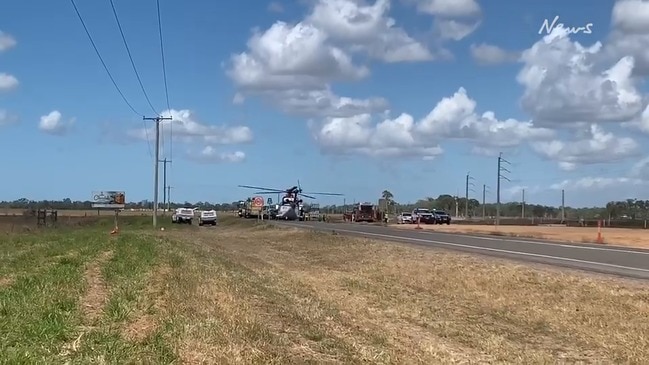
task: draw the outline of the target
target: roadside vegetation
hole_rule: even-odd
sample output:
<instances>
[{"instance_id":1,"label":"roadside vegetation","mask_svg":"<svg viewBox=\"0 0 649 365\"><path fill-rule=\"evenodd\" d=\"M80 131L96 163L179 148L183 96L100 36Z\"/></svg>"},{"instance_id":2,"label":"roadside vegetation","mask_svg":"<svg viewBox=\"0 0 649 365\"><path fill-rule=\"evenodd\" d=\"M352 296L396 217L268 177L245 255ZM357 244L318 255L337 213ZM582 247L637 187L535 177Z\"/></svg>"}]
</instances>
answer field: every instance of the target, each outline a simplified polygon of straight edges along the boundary
<instances>
[{"instance_id":1,"label":"roadside vegetation","mask_svg":"<svg viewBox=\"0 0 649 365\"><path fill-rule=\"evenodd\" d=\"M293 229L280 229L246 220L224 216L218 227L167 226L165 232L149 230L149 218L129 217L119 235L109 235L110 220L98 220L93 224L0 235L0 359L7 363L225 363L425 363L547 363L552 362L649 363L649 289L642 283L537 267L532 268L507 262L378 241Z\"/></svg>"}]
</instances>

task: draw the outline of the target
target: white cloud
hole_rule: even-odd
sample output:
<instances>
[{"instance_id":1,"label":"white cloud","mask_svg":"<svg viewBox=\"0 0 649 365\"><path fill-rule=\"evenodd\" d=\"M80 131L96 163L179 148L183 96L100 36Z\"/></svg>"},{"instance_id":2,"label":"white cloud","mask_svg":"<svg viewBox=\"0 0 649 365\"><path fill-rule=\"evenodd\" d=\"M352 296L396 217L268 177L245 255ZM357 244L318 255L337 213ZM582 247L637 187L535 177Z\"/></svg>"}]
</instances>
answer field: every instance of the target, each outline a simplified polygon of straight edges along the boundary
<instances>
[{"instance_id":1,"label":"white cloud","mask_svg":"<svg viewBox=\"0 0 649 365\"><path fill-rule=\"evenodd\" d=\"M549 129L536 127L530 122L524 122L513 119L501 120L496 119L494 112L488 111L479 116L476 112L477 103L468 96L464 88L460 88L453 96L444 98L439 102L431 112L418 123L417 130L425 135L437 138L451 138L472 140L478 147L514 147L525 141L548 139L554 137L554 132Z\"/></svg>"},{"instance_id":2,"label":"white cloud","mask_svg":"<svg viewBox=\"0 0 649 365\"><path fill-rule=\"evenodd\" d=\"M17 42L14 37L2 31L0 31L0 52L6 51L16 46Z\"/></svg>"},{"instance_id":3,"label":"white cloud","mask_svg":"<svg viewBox=\"0 0 649 365\"><path fill-rule=\"evenodd\" d=\"M47 134L59 136L63 136L69 132L71 127L74 123L74 119L70 119L69 121L64 121L61 114L58 110L54 110L48 114L40 117L40 121L38 127L41 131Z\"/></svg>"},{"instance_id":4,"label":"white cloud","mask_svg":"<svg viewBox=\"0 0 649 365\"><path fill-rule=\"evenodd\" d=\"M350 56L341 49L330 44L326 33L312 25L302 22L292 26L284 22L276 22L264 33L255 32L248 42L248 51L232 56L232 68L227 72L238 86L245 89L256 91L270 91L274 90L322 88L330 81L359 79L367 76L369 71L366 67L354 65Z\"/></svg>"},{"instance_id":5,"label":"white cloud","mask_svg":"<svg viewBox=\"0 0 649 365\"><path fill-rule=\"evenodd\" d=\"M417 8L420 12L445 17L473 17L481 15L481 10L479 4L474 0L417 0Z\"/></svg>"},{"instance_id":6,"label":"white cloud","mask_svg":"<svg viewBox=\"0 0 649 365\"><path fill-rule=\"evenodd\" d=\"M319 0L315 6L312 13L307 17L307 21L325 32L333 40L347 46L351 45L353 49L366 52L371 56L389 63L415 61L425 61L434 58L426 46L410 37L403 29L395 26L396 21L387 15L390 8L390 0L378 0L372 5L367 5L365 1L339 0Z\"/></svg>"},{"instance_id":7,"label":"white cloud","mask_svg":"<svg viewBox=\"0 0 649 365\"><path fill-rule=\"evenodd\" d=\"M250 128L246 126L209 125L200 123L196 120L192 111L188 110L173 110L164 110L161 114L166 116L170 114L173 119L170 121L166 120L161 122L161 134L169 134L172 130L174 138L183 142L192 143L199 141L215 144L239 144L253 141L253 134ZM154 136L154 125L144 130L144 128L131 130L127 132L130 137L145 140Z\"/></svg>"},{"instance_id":8,"label":"white cloud","mask_svg":"<svg viewBox=\"0 0 649 365\"><path fill-rule=\"evenodd\" d=\"M0 91L8 91L16 88L19 84L19 82L17 78L12 75L5 73L1 73L0 71Z\"/></svg>"},{"instance_id":9,"label":"white cloud","mask_svg":"<svg viewBox=\"0 0 649 365\"><path fill-rule=\"evenodd\" d=\"M636 156L640 153L640 146L634 139L627 137L618 137L611 133L606 133L599 125L591 124L589 129L576 139L568 142L564 142L559 140L536 142L532 144L533 149L545 158L559 162L559 167L566 171L574 170L578 165L589 164L605 163L619 161Z\"/></svg>"},{"instance_id":10,"label":"white cloud","mask_svg":"<svg viewBox=\"0 0 649 365\"><path fill-rule=\"evenodd\" d=\"M368 113L381 112L387 109L388 105L387 100L378 97L374 97L365 99L358 99L336 96L329 87L318 90L289 90L268 96L272 103L285 113L308 117L348 117L360 114Z\"/></svg>"},{"instance_id":11,"label":"white cloud","mask_svg":"<svg viewBox=\"0 0 649 365\"><path fill-rule=\"evenodd\" d=\"M190 153L189 159L204 163L237 163L242 162L246 159L246 155L243 151L227 152L218 152L214 147L210 146L206 146L201 152L196 154Z\"/></svg>"},{"instance_id":12,"label":"white cloud","mask_svg":"<svg viewBox=\"0 0 649 365\"><path fill-rule=\"evenodd\" d=\"M637 0L624 0L616 2L613 8L611 23L612 23L613 29L604 48L604 53L608 60L615 60L624 55L633 56L635 60L633 74L639 76L645 76L649 75L649 2Z\"/></svg>"},{"instance_id":13,"label":"white cloud","mask_svg":"<svg viewBox=\"0 0 649 365\"><path fill-rule=\"evenodd\" d=\"M599 71L596 63L603 45L599 42L589 47L584 47L578 43L570 41L567 29L555 28L551 33L523 52L522 59L524 66L517 76L517 81L525 87L521 105L531 115L536 124L548 126L559 126L582 122L592 123L603 122L623 122L631 120L641 112L644 106L644 100L635 85L631 75L634 65L634 57L622 57L610 68Z\"/></svg>"},{"instance_id":14,"label":"white cloud","mask_svg":"<svg viewBox=\"0 0 649 365\"><path fill-rule=\"evenodd\" d=\"M649 33L649 1L637 0L620 0L615 3L612 12L612 17L611 22L613 26L627 33Z\"/></svg>"},{"instance_id":15,"label":"white cloud","mask_svg":"<svg viewBox=\"0 0 649 365\"><path fill-rule=\"evenodd\" d=\"M434 31L441 39L446 40L460 41L472 33L478 28L482 21L476 21L468 23L461 21L451 19L451 20L441 19L434 22Z\"/></svg>"},{"instance_id":16,"label":"white cloud","mask_svg":"<svg viewBox=\"0 0 649 365\"><path fill-rule=\"evenodd\" d=\"M401 157L430 158L442 153L439 141L449 139L462 139L471 141L478 148L476 152L483 151L493 153L492 149L514 147L526 141L549 139L554 137L554 131L547 129L534 127L531 122L523 122L512 119L498 120L493 112L488 111L479 116L476 112L476 102L467 96L465 89L460 88L453 96L441 99L428 115L416 122L411 115L404 113L394 119L388 118L377 124L373 124L373 118L369 113L343 118L326 118L323 123L316 125L314 135L315 139L325 153L339 154L361 153L367 155L383 157Z\"/></svg>"},{"instance_id":17,"label":"white cloud","mask_svg":"<svg viewBox=\"0 0 649 365\"><path fill-rule=\"evenodd\" d=\"M518 52L507 51L497 46L484 43L477 45L473 43L470 47L470 52L472 57L478 64L485 65L493 65L511 62L516 62L520 57L520 53Z\"/></svg>"},{"instance_id":18,"label":"white cloud","mask_svg":"<svg viewBox=\"0 0 649 365\"><path fill-rule=\"evenodd\" d=\"M16 123L18 121L18 117L14 115L9 113L7 110L1 109L0 110L0 127L5 126Z\"/></svg>"},{"instance_id":19,"label":"white cloud","mask_svg":"<svg viewBox=\"0 0 649 365\"><path fill-rule=\"evenodd\" d=\"M372 124L372 117L369 113L346 118L328 118L314 130L314 138L324 152L336 155L360 154L375 157L405 157L425 159L430 160L444 151L439 146L417 138L413 133L414 121L410 115L403 114L394 119L387 119L376 125Z\"/></svg>"}]
</instances>

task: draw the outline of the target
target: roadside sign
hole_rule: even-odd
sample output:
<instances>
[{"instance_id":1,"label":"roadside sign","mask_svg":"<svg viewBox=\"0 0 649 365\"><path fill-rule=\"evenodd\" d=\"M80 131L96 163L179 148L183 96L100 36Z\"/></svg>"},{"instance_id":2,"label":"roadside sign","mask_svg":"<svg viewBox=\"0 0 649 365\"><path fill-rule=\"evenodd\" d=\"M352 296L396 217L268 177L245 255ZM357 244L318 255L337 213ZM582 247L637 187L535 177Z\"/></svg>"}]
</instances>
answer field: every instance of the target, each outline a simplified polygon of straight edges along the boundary
<instances>
[{"instance_id":1,"label":"roadside sign","mask_svg":"<svg viewBox=\"0 0 649 365\"><path fill-rule=\"evenodd\" d=\"M257 196L253 198L252 205L251 205L254 210L262 210L264 205L264 201L263 197L259 196Z\"/></svg>"},{"instance_id":2,"label":"roadside sign","mask_svg":"<svg viewBox=\"0 0 649 365\"><path fill-rule=\"evenodd\" d=\"M95 208L118 209L123 209L125 206L125 191L92 191L92 207Z\"/></svg>"}]
</instances>

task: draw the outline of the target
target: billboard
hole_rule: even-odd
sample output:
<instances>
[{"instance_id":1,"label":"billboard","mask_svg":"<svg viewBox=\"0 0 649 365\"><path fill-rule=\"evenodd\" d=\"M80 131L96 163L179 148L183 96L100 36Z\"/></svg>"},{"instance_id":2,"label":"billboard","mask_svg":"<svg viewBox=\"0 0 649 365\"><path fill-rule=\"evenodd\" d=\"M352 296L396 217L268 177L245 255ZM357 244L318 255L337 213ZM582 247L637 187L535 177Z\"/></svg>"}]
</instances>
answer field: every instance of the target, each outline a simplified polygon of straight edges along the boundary
<instances>
[{"instance_id":1,"label":"billboard","mask_svg":"<svg viewBox=\"0 0 649 365\"><path fill-rule=\"evenodd\" d=\"M125 191L94 191L92 194L92 207L95 208L123 209L125 206Z\"/></svg>"}]
</instances>

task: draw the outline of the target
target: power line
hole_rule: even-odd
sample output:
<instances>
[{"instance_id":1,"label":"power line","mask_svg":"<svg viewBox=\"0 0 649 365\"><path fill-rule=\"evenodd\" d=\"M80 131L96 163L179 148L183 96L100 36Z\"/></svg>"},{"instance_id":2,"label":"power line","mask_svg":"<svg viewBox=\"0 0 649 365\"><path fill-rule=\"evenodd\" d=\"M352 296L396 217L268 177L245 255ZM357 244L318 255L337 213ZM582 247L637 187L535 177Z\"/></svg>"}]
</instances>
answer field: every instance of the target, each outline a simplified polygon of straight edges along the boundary
<instances>
[{"instance_id":1,"label":"power line","mask_svg":"<svg viewBox=\"0 0 649 365\"><path fill-rule=\"evenodd\" d=\"M152 105L152 104L144 87L136 67L131 53L129 48L118 16L116 10L113 0L109 0L114 16L120 32L123 43L125 47L131 64L139 84L147 102L154 114L159 115L159 114Z\"/></svg>"},{"instance_id":2,"label":"power line","mask_svg":"<svg viewBox=\"0 0 649 365\"><path fill-rule=\"evenodd\" d=\"M169 117L171 117L167 78L166 66L163 37L160 5L160 1L158 0L156 2L159 35L161 55L162 63L163 77L167 110L169 114ZM169 160L173 160L173 120L169 124ZM167 151L164 149L165 157ZM166 169L166 162L165 164L165 171ZM165 180L166 178L166 171L165 173Z\"/></svg>"},{"instance_id":3,"label":"power line","mask_svg":"<svg viewBox=\"0 0 649 365\"><path fill-rule=\"evenodd\" d=\"M99 59L110 79L116 89L124 101L133 112L139 116L143 116L143 114L139 113L132 105L127 99L124 94L119 87L116 82L109 70L100 53L80 13L74 0L70 0L79 19Z\"/></svg>"}]
</instances>

